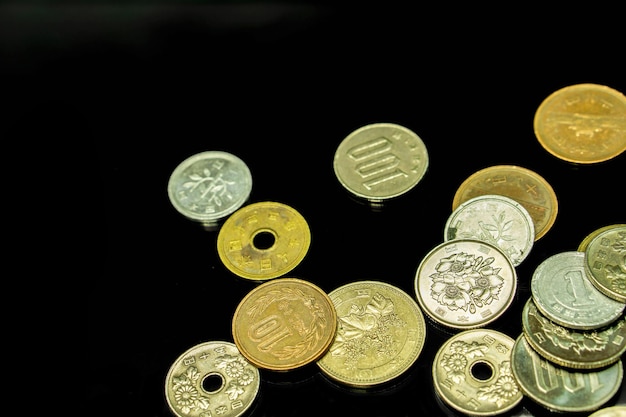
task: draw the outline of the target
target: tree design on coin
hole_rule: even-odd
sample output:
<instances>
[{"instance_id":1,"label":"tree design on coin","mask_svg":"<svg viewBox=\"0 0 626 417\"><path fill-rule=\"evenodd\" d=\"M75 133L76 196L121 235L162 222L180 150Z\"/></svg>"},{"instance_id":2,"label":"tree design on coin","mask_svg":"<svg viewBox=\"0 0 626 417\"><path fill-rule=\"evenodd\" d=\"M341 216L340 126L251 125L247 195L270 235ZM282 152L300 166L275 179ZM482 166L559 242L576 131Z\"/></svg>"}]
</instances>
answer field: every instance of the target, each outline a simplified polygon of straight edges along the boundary
<instances>
[{"instance_id":1,"label":"tree design on coin","mask_svg":"<svg viewBox=\"0 0 626 417\"><path fill-rule=\"evenodd\" d=\"M204 176L197 174L190 174L189 177L190 181L183 183L182 187L192 193L199 189L201 193L200 198L205 199L210 194L207 202L216 204L217 206L221 206L223 204L222 197L228 196L228 186L236 183L234 181L223 180L221 172L217 177L212 177L209 169L205 168L203 171Z\"/></svg>"}]
</instances>

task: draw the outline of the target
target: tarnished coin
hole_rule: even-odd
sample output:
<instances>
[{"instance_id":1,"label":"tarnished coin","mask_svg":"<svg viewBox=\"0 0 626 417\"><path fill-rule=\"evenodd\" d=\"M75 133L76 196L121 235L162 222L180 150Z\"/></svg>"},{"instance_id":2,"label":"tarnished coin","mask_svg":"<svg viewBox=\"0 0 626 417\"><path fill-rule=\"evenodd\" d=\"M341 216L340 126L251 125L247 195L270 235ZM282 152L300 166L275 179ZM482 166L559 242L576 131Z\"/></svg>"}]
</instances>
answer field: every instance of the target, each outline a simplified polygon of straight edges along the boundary
<instances>
[{"instance_id":1,"label":"tarnished coin","mask_svg":"<svg viewBox=\"0 0 626 417\"><path fill-rule=\"evenodd\" d=\"M205 228L212 230L216 229L221 221L238 209L248 200L252 186L252 177L248 166L238 157L227 152L219 151L206 151L191 156L180 163L170 175L167 191L171 203L177 211L189 219L201 223Z\"/></svg>"},{"instance_id":2,"label":"tarnished coin","mask_svg":"<svg viewBox=\"0 0 626 417\"><path fill-rule=\"evenodd\" d=\"M608 325L617 319L623 312L626 304L612 299L601 292L591 283L585 270L584 261L584 253L576 251L567 251L552 255L540 263L535 269L531 278L531 293L537 309L552 321L565 327L578 330L585 330L596 329Z\"/></svg>"},{"instance_id":3,"label":"tarnished coin","mask_svg":"<svg viewBox=\"0 0 626 417\"><path fill-rule=\"evenodd\" d=\"M606 407L599 409L588 416L589 417L626 417L626 405L615 405L613 406Z\"/></svg>"},{"instance_id":4,"label":"tarnished coin","mask_svg":"<svg viewBox=\"0 0 626 417\"><path fill-rule=\"evenodd\" d=\"M423 141L416 133L401 125L390 123L374 123L358 128L342 140L335 152L333 164L335 175L342 186L355 196L370 202L380 202L400 196L415 187L427 171L429 160L427 149Z\"/></svg>"},{"instance_id":5,"label":"tarnished coin","mask_svg":"<svg viewBox=\"0 0 626 417\"><path fill-rule=\"evenodd\" d=\"M577 250L584 253L590 241L594 238L599 234L604 231L615 227L621 227L626 226L626 224L614 224L610 225L607 225L599 228L593 231L587 235L585 237L580 243L577 249Z\"/></svg>"},{"instance_id":6,"label":"tarnished coin","mask_svg":"<svg viewBox=\"0 0 626 417\"><path fill-rule=\"evenodd\" d=\"M176 359L168 371L165 382L165 396L171 412L178 417L200 417L216 415L228 417L241 416L249 409L256 399L260 385L260 377L259 370L244 358L233 343L221 341L211 341L196 345L185 352Z\"/></svg>"},{"instance_id":7,"label":"tarnished coin","mask_svg":"<svg viewBox=\"0 0 626 417\"><path fill-rule=\"evenodd\" d=\"M500 248L511 260L514 266L518 266L527 256L533 245L535 237L534 223L528 211L518 202L508 197L496 194L492 195L487 194L472 198L460 204L448 218L444 228L444 240L463 239L472 239L485 241Z\"/></svg>"},{"instance_id":8,"label":"tarnished coin","mask_svg":"<svg viewBox=\"0 0 626 417\"><path fill-rule=\"evenodd\" d=\"M505 413L519 404L524 396L512 373L511 366L511 356L514 340L505 334L489 329L474 329L463 331L451 337L440 347L435 356L432 367L433 383L437 395L451 407L467 415L478 416L491 416Z\"/></svg>"},{"instance_id":9,"label":"tarnished coin","mask_svg":"<svg viewBox=\"0 0 626 417\"><path fill-rule=\"evenodd\" d=\"M221 227L217 239L217 251L222 262L230 271L239 276L247 279L263 281L275 278L285 274L292 270L304 259L310 246L311 236L308 224L302 215L295 209L285 204L271 201L265 201L250 204L239 209L228 218Z\"/></svg>"},{"instance_id":10,"label":"tarnished coin","mask_svg":"<svg viewBox=\"0 0 626 417\"><path fill-rule=\"evenodd\" d=\"M623 378L623 369L621 360L609 366L592 370L578 370L560 366L541 357L529 344L523 333L516 338L511 357L513 375L522 391L525 395L548 410L558 412L587 412L596 410L608 402L619 391Z\"/></svg>"},{"instance_id":11,"label":"tarnished coin","mask_svg":"<svg viewBox=\"0 0 626 417\"><path fill-rule=\"evenodd\" d=\"M506 196L520 203L528 212L533 220L535 232L535 241L544 236L553 227L558 211L558 200L555 192L549 183L538 173L527 168L513 165L495 165L480 170L467 177L457 189L453 199L452 207L453 211L462 203L476 196L488 194L497 194Z\"/></svg>"},{"instance_id":12,"label":"tarnished coin","mask_svg":"<svg viewBox=\"0 0 626 417\"><path fill-rule=\"evenodd\" d=\"M294 278L278 278L261 284L249 292L241 301L237 307L232 320L232 331L235 343L241 353L251 362L260 368L276 371L286 371L298 368L318 360L333 342L337 328L337 314L330 297L319 287L305 280Z\"/></svg>"},{"instance_id":13,"label":"tarnished coin","mask_svg":"<svg viewBox=\"0 0 626 417\"><path fill-rule=\"evenodd\" d=\"M621 359L621 355L626 351L626 319L623 315L612 323L599 329L583 331L563 327L551 321L537 309L531 296L523 307L522 316L522 325L524 334L532 348L544 358L561 366L578 369L597 369L611 364Z\"/></svg>"},{"instance_id":14,"label":"tarnished coin","mask_svg":"<svg viewBox=\"0 0 626 417\"><path fill-rule=\"evenodd\" d=\"M335 289L329 293L337 312L339 323L335 339L329 350L317 363L324 374L341 383L352 386L365 388L389 382L402 374L412 366L420 354L424 345L426 334L425 320L419 307L413 298L400 289L390 284L377 281L356 281Z\"/></svg>"},{"instance_id":15,"label":"tarnished coin","mask_svg":"<svg viewBox=\"0 0 626 417\"><path fill-rule=\"evenodd\" d=\"M428 317L445 326L463 330L485 326L500 317L513 302L517 286L517 273L511 261L498 247L483 241L468 239L458 239L441 243L430 251L421 261L415 276L415 290L419 304Z\"/></svg>"},{"instance_id":16,"label":"tarnished coin","mask_svg":"<svg viewBox=\"0 0 626 417\"><path fill-rule=\"evenodd\" d=\"M579 164L591 164L605 161L617 156L626 150L626 97L621 92L604 85L586 83L567 86L555 91L545 98L536 111L534 118L534 132L541 146L552 155L566 161Z\"/></svg>"},{"instance_id":17,"label":"tarnished coin","mask_svg":"<svg viewBox=\"0 0 626 417\"><path fill-rule=\"evenodd\" d=\"M622 303L626 303L626 225L622 225L609 228L602 231L590 241L585 251L585 266L588 277L594 286L605 295Z\"/></svg>"}]
</instances>

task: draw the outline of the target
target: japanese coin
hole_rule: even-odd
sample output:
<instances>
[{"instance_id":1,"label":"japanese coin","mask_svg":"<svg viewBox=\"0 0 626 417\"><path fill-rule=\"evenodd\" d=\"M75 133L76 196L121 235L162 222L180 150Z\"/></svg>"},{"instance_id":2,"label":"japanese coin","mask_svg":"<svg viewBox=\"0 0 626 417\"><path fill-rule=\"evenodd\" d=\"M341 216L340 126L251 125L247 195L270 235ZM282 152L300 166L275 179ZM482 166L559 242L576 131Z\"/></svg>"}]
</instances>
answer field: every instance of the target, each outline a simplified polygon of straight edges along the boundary
<instances>
[{"instance_id":1,"label":"japanese coin","mask_svg":"<svg viewBox=\"0 0 626 417\"><path fill-rule=\"evenodd\" d=\"M535 237L534 224L530 214L521 204L510 198L502 195L482 195L470 199L460 204L448 218L444 228L444 240L463 239L474 239L488 242L500 248L511 260L514 266L518 266L527 256L533 245Z\"/></svg>"},{"instance_id":2,"label":"japanese coin","mask_svg":"<svg viewBox=\"0 0 626 417\"><path fill-rule=\"evenodd\" d=\"M285 204L271 201L264 201L250 204L241 208L231 215L221 226L217 239L217 248L219 257L223 263L230 271L239 276L247 279L264 281L275 278L285 274L297 266L304 258L309 248L311 239L309 226L301 214L293 208Z\"/></svg>"},{"instance_id":3,"label":"japanese coin","mask_svg":"<svg viewBox=\"0 0 626 417\"><path fill-rule=\"evenodd\" d=\"M429 161L428 153L424 143L418 135L406 127L391 123L374 123L358 128L343 139L336 150L333 163L335 175L342 186L354 196L372 202L381 202L402 195L416 186L426 173Z\"/></svg>"},{"instance_id":4,"label":"japanese coin","mask_svg":"<svg viewBox=\"0 0 626 417\"><path fill-rule=\"evenodd\" d=\"M529 169L513 165L495 165L477 171L465 179L457 189L453 199L452 207L453 211L462 203L476 196L487 194L497 194L506 196L520 203L528 212L533 220L535 233L535 241L544 236L553 227L558 211L558 203L556 195L550 184L539 174Z\"/></svg>"},{"instance_id":5,"label":"japanese coin","mask_svg":"<svg viewBox=\"0 0 626 417\"><path fill-rule=\"evenodd\" d=\"M612 323L602 328L586 331L581 331L563 327L551 321L537 309L532 297L527 300L522 312L522 320L523 330L528 342L534 350L544 358L562 366L578 369L597 369L611 364L618 361L626 350L626 319L623 315Z\"/></svg>"},{"instance_id":6,"label":"japanese coin","mask_svg":"<svg viewBox=\"0 0 626 417\"><path fill-rule=\"evenodd\" d=\"M274 371L285 371L298 368L317 360L323 355L334 340L337 327L337 315L330 297L319 287L305 280L294 278L278 278L261 284L249 292L241 301L237 307L232 320L232 332L236 346L247 359L258 367Z\"/></svg>"},{"instance_id":7,"label":"japanese coin","mask_svg":"<svg viewBox=\"0 0 626 417\"><path fill-rule=\"evenodd\" d=\"M531 293L537 309L552 321L565 327L580 330L596 329L608 325L617 319L623 312L626 304L612 299L596 289L589 279L584 267L584 253L576 251L566 251L550 256L539 264L535 269L531 278Z\"/></svg>"},{"instance_id":8,"label":"japanese coin","mask_svg":"<svg viewBox=\"0 0 626 417\"><path fill-rule=\"evenodd\" d=\"M599 409L588 416L589 417L626 417L626 405L615 405L613 406L606 407Z\"/></svg>"},{"instance_id":9,"label":"japanese coin","mask_svg":"<svg viewBox=\"0 0 626 417\"><path fill-rule=\"evenodd\" d=\"M167 191L171 203L177 211L190 220L200 222L209 230L216 229L221 221L239 208L248 200L252 186L252 178L248 166L238 157L227 152L219 151L206 151L191 156L180 163L170 175Z\"/></svg>"},{"instance_id":10,"label":"japanese coin","mask_svg":"<svg viewBox=\"0 0 626 417\"><path fill-rule=\"evenodd\" d=\"M517 286L517 277L515 268L508 257L497 247L483 241L468 239L458 239L441 243L430 251L421 261L415 276L415 290L419 304L429 318L445 326L463 330L485 326L500 317L513 302Z\"/></svg>"},{"instance_id":11,"label":"japanese coin","mask_svg":"<svg viewBox=\"0 0 626 417\"><path fill-rule=\"evenodd\" d=\"M626 303L626 225L622 225L606 229L602 231L590 241L585 251L585 266L588 277L594 286L605 295L622 303Z\"/></svg>"},{"instance_id":12,"label":"japanese coin","mask_svg":"<svg viewBox=\"0 0 626 417\"><path fill-rule=\"evenodd\" d=\"M489 329L474 329L463 331L449 338L438 350L433 361L432 370L434 388L438 396L451 407L467 415L478 416L491 416L507 412L520 403L523 398L523 394L512 373L511 366L511 354L515 341L505 334Z\"/></svg>"},{"instance_id":13,"label":"japanese coin","mask_svg":"<svg viewBox=\"0 0 626 417\"><path fill-rule=\"evenodd\" d=\"M556 157L569 162L581 164L590 164L605 161L615 157L626 150L626 97L620 92L607 86L587 83L567 86L551 93L537 108L534 118L534 132L539 142L544 149Z\"/></svg>"},{"instance_id":14,"label":"japanese coin","mask_svg":"<svg viewBox=\"0 0 626 417\"><path fill-rule=\"evenodd\" d=\"M229 417L242 416L254 402L259 391L260 383L260 375L258 369L246 360L232 343L220 341L211 341L199 344L189 349L177 358L168 371L165 382L165 396L171 412L178 417L200 417L214 415Z\"/></svg>"},{"instance_id":15,"label":"japanese coin","mask_svg":"<svg viewBox=\"0 0 626 417\"><path fill-rule=\"evenodd\" d=\"M329 293L337 312L339 323L335 339L329 350L317 363L324 374L341 383L352 386L365 388L389 382L409 369L418 358L424 345L426 333L425 321L422 312L413 298L400 289L390 284L377 281L356 281L338 288Z\"/></svg>"},{"instance_id":16,"label":"japanese coin","mask_svg":"<svg viewBox=\"0 0 626 417\"><path fill-rule=\"evenodd\" d=\"M525 396L549 410L559 412L587 412L596 410L610 400L618 391L621 385L623 377L623 370L621 360L607 367L591 370L578 370L560 366L541 357L529 344L525 336L521 333L515 341L511 357L513 375Z\"/></svg>"},{"instance_id":17,"label":"japanese coin","mask_svg":"<svg viewBox=\"0 0 626 417\"><path fill-rule=\"evenodd\" d=\"M609 225L601 227L593 231L587 235L585 237L580 243L577 249L577 250L584 253L590 241L603 231L616 227L621 227L626 226L626 224L611 224L613 225Z\"/></svg>"}]
</instances>

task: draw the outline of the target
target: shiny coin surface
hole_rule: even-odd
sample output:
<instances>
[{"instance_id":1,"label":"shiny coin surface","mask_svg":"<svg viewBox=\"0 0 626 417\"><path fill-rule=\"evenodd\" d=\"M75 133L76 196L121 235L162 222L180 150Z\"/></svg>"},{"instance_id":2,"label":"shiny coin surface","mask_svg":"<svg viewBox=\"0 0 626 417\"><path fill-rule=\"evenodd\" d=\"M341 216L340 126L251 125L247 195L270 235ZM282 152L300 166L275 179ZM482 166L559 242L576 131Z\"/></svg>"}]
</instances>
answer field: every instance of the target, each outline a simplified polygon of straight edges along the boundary
<instances>
[{"instance_id":1,"label":"shiny coin surface","mask_svg":"<svg viewBox=\"0 0 626 417\"><path fill-rule=\"evenodd\" d=\"M191 156L180 163L170 175L167 191L171 203L177 211L189 219L201 223L208 229L218 228L219 222L241 207L248 200L252 186L252 177L248 166L238 157L227 152L219 151L206 151Z\"/></svg>"},{"instance_id":2,"label":"shiny coin surface","mask_svg":"<svg viewBox=\"0 0 626 417\"><path fill-rule=\"evenodd\" d=\"M553 227L558 211L558 202L556 194L550 184L540 175L534 171L523 167L512 165L495 165L480 170L467 177L457 189L453 199L452 207L453 211L462 203L479 195L492 194L504 195L520 203L528 212L533 220L535 232L535 241L544 236Z\"/></svg>"},{"instance_id":3,"label":"shiny coin surface","mask_svg":"<svg viewBox=\"0 0 626 417\"><path fill-rule=\"evenodd\" d=\"M171 412L178 417L200 417L216 415L231 417L243 415L255 401L260 388L260 377L259 370L245 359L233 343L220 341L211 341L196 345L185 352L170 366L165 382L165 396Z\"/></svg>"},{"instance_id":4,"label":"shiny coin surface","mask_svg":"<svg viewBox=\"0 0 626 417\"><path fill-rule=\"evenodd\" d=\"M489 329L475 329L463 331L451 337L439 348L433 361L432 370L434 388L438 396L451 407L467 415L480 416L494 416L509 411L521 402L523 394L512 373L511 366L511 355L515 340L505 334Z\"/></svg>"},{"instance_id":5,"label":"shiny coin surface","mask_svg":"<svg viewBox=\"0 0 626 417\"><path fill-rule=\"evenodd\" d=\"M588 416L589 417L626 417L626 405L615 405L613 406L606 407L599 409Z\"/></svg>"},{"instance_id":6,"label":"shiny coin surface","mask_svg":"<svg viewBox=\"0 0 626 417\"><path fill-rule=\"evenodd\" d=\"M609 228L602 231L590 241L585 251L585 267L589 278L593 285L605 295L622 303L626 303L626 225L622 225Z\"/></svg>"},{"instance_id":7,"label":"shiny coin surface","mask_svg":"<svg viewBox=\"0 0 626 417\"><path fill-rule=\"evenodd\" d=\"M534 132L539 142L544 149L556 157L569 162L581 164L599 163L615 157L626 150L626 97L620 92L607 86L589 83L564 87L550 94L537 108L534 118Z\"/></svg>"},{"instance_id":8,"label":"shiny coin surface","mask_svg":"<svg viewBox=\"0 0 626 417\"><path fill-rule=\"evenodd\" d=\"M535 237L534 223L528 211L518 202L508 197L501 195L482 195L470 199L459 205L448 218L444 228L444 240L463 239L472 239L484 241L500 248L511 260L514 266L518 266L527 256L533 245Z\"/></svg>"},{"instance_id":9,"label":"shiny coin surface","mask_svg":"<svg viewBox=\"0 0 626 417\"><path fill-rule=\"evenodd\" d=\"M335 175L342 186L356 197L372 202L379 202L400 196L415 187L425 174L429 163L429 157L425 144L417 134L403 126L391 123L376 123L363 126L349 134L339 145L335 154L333 164Z\"/></svg>"},{"instance_id":10,"label":"shiny coin surface","mask_svg":"<svg viewBox=\"0 0 626 417\"><path fill-rule=\"evenodd\" d=\"M221 227L217 239L217 251L222 262L230 271L239 276L247 279L264 281L278 277L287 273L296 267L305 257L310 245L311 236L308 224L302 215L295 209L282 203L270 201L265 201L250 204L239 209L228 218Z\"/></svg>"},{"instance_id":11,"label":"shiny coin surface","mask_svg":"<svg viewBox=\"0 0 626 417\"><path fill-rule=\"evenodd\" d=\"M247 359L258 367L274 371L286 371L298 368L317 360L323 355L334 340L337 327L337 314L331 299L323 290L308 281L296 278L278 278L261 284L246 295L237 307L232 320L232 332L236 346Z\"/></svg>"},{"instance_id":12,"label":"shiny coin surface","mask_svg":"<svg viewBox=\"0 0 626 417\"><path fill-rule=\"evenodd\" d=\"M613 225L609 225L601 227L593 231L587 235L585 237L580 243L577 249L578 251L583 252L585 251L590 241L598 235L606 230L616 227L621 227L626 226L626 224L611 224Z\"/></svg>"},{"instance_id":13,"label":"shiny coin surface","mask_svg":"<svg viewBox=\"0 0 626 417\"><path fill-rule=\"evenodd\" d=\"M552 255L540 263L536 268L531 278L531 293L537 309L552 321L565 327L580 330L596 329L608 325L617 319L622 313L626 305L608 297L598 290L590 281L584 267L584 253L576 251L567 251Z\"/></svg>"},{"instance_id":14,"label":"shiny coin surface","mask_svg":"<svg viewBox=\"0 0 626 417\"><path fill-rule=\"evenodd\" d=\"M329 350L317 363L323 373L338 382L352 386L365 388L389 382L402 374L414 364L421 352L425 342L426 333L425 320L419 307L413 298L400 289L387 283L376 281L357 281L338 288L329 293L337 312L339 323L335 339Z\"/></svg>"},{"instance_id":15,"label":"shiny coin surface","mask_svg":"<svg viewBox=\"0 0 626 417\"><path fill-rule=\"evenodd\" d=\"M522 312L522 320L523 332L532 348L544 358L562 366L578 369L597 369L611 364L618 361L626 350L626 319L623 315L608 326L595 330L581 331L563 327L551 321L537 309L531 296L527 301Z\"/></svg>"},{"instance_id":16,"label":"shiny coin surface","mask_svg":"<svg viewBox=\"0 0 626 417\"><path fill-rule=\"evenodd\" d=\"M513 375L524 394L537 403L551 411L562 412L587 412L596 410L608 402L619 391L623 378L623 369L621 360L612 365L595 370L577 370L559 366L541 357L529 344L525 337L522 333L515 341L511 357Z\"/></svg>"},{"instance_id":17,"label":"shiny coin surface","mask_svg":"<svg viewBox=\"0 0 626 417\"><path fill-rule=\"evenodd\" d=\"M513 301L517 286L517 277L515 268L508 257L497 247L482 241L468 239L447 241L433 248L421 261L415 276L415 290L419 304L429 318L445 326L458 329L468 329L482 327L494 321L503 314Z\"/></svg>"}]
</instances>

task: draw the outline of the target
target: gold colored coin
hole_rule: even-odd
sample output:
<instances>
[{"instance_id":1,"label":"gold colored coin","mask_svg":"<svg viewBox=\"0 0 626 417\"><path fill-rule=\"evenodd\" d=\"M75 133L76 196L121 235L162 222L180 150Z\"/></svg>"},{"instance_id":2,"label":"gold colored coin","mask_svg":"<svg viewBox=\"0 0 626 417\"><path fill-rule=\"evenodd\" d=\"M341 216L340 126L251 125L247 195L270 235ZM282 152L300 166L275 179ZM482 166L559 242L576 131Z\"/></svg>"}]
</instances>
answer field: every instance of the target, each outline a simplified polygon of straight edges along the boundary
<instances>
[{"instance_id":1,"label":"gold colored coin","mask_svg":"<svg viewBox=\"0 0 626 417\"><path fill-rule=\"evenodd\" d=\"M537 109L534 118L534 132L541 146L552 155L566 161L579 164L591 164L605 161L617 156L626 150L626 97L620 92L607 86L589 83L566 86L554 92L544 99Z\"/></svg>"},{"instance_id":2,"label":"gold colored coin","mask_svg":"<svg viewBox=\"0 0 626 417\"><path fill-rule=\"evenodd\" d=\"M223 263L230 271L239 276L247 279L264 281L278 277L287 273L296 267L304 258L309 248L311 239L309 226L301 214L293 208L285 204L271 201L265 201L250 204L241 208L228 217L220 229L217 239L217 248L219 257Z\"/></svg>"},{"instance_id":3,"label":"gold colored coin","mask_svg":"<svg viewBox=\"0 0 626 417\"><path fill-rule=\"evenodd\" d=\"M557 197L551 185L539 174L527 168L513 165L495 165L477 171L464 180L458 188L454 196L452 206L453 211L457 209L459 205L477 196L489 194L499 194L515 200L527 210L533 220L535 233L535 241L544 236L551 228L555 222L558 211L558 204Z\"/></svg>"},{"instance_id":4,"label":"gold colored coin","mask_svg":"<svg viewBox=\"0 0 626 417\"><path fill-rule=\"evenodd\" d=\"M305 280L294 278L278 278L261 284L246 295L237 307L232 320L232 332L236 346L247 359L258 367L274 371L286 371L301 367L319 359L327 350L333 341L337 328L337 314L330 297L319 287Z\"/></svg>"},{"instance_id":5,"label":"gold colored coin","mask_svg":"<svg viewBox=\"0 0 626 417\"><path fill-rule=\"evenodd\" d=\"M592 284L601 292L607 296L622 303L626 303L626 226L615 226L602 231L590 241L584 253L585 267L588 277Z\"/></svg>"},{"instance_id":6,"label":"gold colored coin","mask_svg":"<svg viewBox=\"0 0 626 417\"><path fill-rule=\"evenodd\" d=\"M577 249L577 251L584 252L586 249L590 241L594 238L599 234L604 231L615 227L619 227L626 226L626 224L612 224L614 225L609 225L601 227L593 231L586 236L585 237L580 243Z\"/></svg>"},{"instance_id":7,"label":"gold colored coin","mask_svg":"<svg viewBox=\"0 0 626 417\"><path fill-rule=\"evenodd\" d=\"M436 393L449 406L467 415L478 416L492 416L504 413L516 407L523 400L523 394L512 373L511 366L511 355L515 340L503 333L488 329L475 329L463 331L449 338L437 351L432 367L433 382Z\"/></svg>"},{"instance_id":8,"label":"gold colored coin","mask_svg":"<svg viewBox=\"0 0 626 417\"><path fill-rule=\"evenodd\" d=\"M605 407L598 410L589 415L588 417L626 417L626 405L615 405L613 406Z\"/></svg>"},{"instance_id":9,"label":"gold colored coin","mask_svg":"<svg viewBox=\"0 0 626 417\"><path fill-rule=\"evenodd\" d=\"M338 382L355 387L367 388L389 382L406 372L415 362L420 354L424 345L426 334L425 320L419 307L413 298L400 289L390 284L377 281L357 281L338 288L329 293L337 312L339 323L335 339L329 350L317 363L323 373Z\"/></svg>"},{"instance_id":10,"label":"gold colored coin","mask_svg":"<svg viewBox=\"0 0 626 417\"><path fill-rule=\"evenodd\" d=\"M258 369L246 360L232 343L220 341L211 341L199 344L189 349L177 358L169 369L165 382L165 396L171 412L178 417L201 417L215 415L227 417L235 417L243 415L254 403L259 391L260 383L260 374Z\"/></svg>"}]
</instances>

